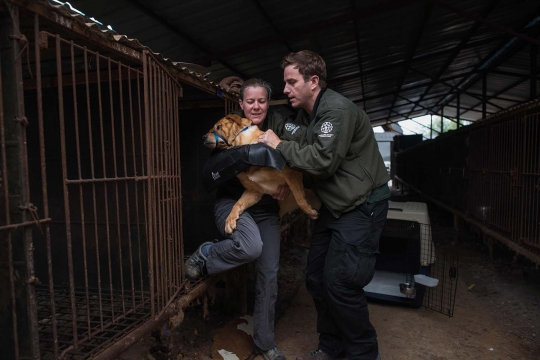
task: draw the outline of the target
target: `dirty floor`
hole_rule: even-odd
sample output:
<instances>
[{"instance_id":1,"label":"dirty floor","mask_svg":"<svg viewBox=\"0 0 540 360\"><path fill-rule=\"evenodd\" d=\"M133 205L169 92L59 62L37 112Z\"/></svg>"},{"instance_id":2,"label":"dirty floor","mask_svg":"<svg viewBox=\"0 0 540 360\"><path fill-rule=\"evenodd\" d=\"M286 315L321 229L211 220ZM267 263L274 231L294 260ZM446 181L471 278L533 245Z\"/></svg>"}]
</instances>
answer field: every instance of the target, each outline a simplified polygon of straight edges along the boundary
<instances>
[{"instance_id":1,"label":"dirty floor","mask_svg":"<svg viewBox=\"0 0 540 360\"><path fill-rule=\"evenodd\" d=\"M381 355L383 360L404 359L442 360L447 359L522 359L527 360L540 359L540 276L537 268L522 258L517 258L502 247L496 247L492 259L481 241L469 239L460 244L459 280L454 314L452 318L423 308L414 309L403 306L369 302L372 322L377 330ZM228 333L227 342L233 342L230 329L246 326L246 321L233 311L225 311L222 305L217 304L211 309L209 317L204 321L201 308L196 306L187 310L185 322L166 339L149 336L123 354L120 359L174 359L213 359L221 359L216 352L217 341L224 333ZM282 253L282 262L280 270L280 294L278 302L278 321L276 325L276 338L278 346L289 360L315 349L317 345L317 334L315 328L316 312L312 301L303 284L303 270L307 255L307 249L284 246ZM249 347L243 332L238 338L239 346Z\"/></svg>"}]
</instances>

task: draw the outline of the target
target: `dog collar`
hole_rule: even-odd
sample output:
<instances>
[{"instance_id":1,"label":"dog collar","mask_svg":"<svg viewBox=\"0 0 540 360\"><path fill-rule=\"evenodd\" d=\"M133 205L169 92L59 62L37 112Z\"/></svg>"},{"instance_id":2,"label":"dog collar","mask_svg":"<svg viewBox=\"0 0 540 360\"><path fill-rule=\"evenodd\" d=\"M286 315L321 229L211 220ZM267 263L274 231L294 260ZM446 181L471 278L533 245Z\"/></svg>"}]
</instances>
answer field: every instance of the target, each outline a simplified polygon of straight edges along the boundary
<instances>
[{"instance_id":1,"label":"dog collar","mask_svg":"<svg viewBox=\"0 0 540 360\"><path fill-rule=\"evenodd\" d=\"M231 145L228 142L223 136L219 134L214 131L213 133L215 138L216 146L218 143L219 139L223 140L226 145L229 146ZM241 133L247 130L251 126L246 126L246 127L239 131L235 136L235 138Z\"/></svg>"},{"instance_id":2,"label":"dog collar","mask_svg":"<svg viewBox=\"0 0 540 360\"><path fill-rule=\"evenodd\" d=\"M230 146L228 142L223 136L219 134L214 131L213 134L214 134L216 146L217 146L219 140L217 139L222 139L228 147L229 146Z\"/></svg>"},{"instance_id":3,"label":"dog collar","mask_svg":"<svg viewBox=\"0 0 540 360\"><path fill-rule=\"evenodd\" d=\"M241 130L236 134L235 138L241 133L249 129L250 126L247 126ZM253 126L255 126L254 124Z\"/></svg>"}]
</instances>

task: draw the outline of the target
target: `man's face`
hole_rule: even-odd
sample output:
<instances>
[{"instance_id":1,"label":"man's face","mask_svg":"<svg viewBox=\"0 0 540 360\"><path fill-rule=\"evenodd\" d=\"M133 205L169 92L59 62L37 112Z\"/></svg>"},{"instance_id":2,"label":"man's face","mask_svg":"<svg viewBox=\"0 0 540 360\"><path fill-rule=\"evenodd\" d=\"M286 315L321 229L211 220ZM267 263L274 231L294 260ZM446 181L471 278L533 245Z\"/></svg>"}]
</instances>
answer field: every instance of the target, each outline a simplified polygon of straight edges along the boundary
<instances>
[{"instance_id":1,"label":"man's face","mask_svg":"<svg viewBox=\"0 0 540 360\"><path fill-rule=\"evenodd\" d=\"M290 103L293 108L302 108L309 112L311 112L313 104L311 102L313 96L312 85L310 81L305 82L303 77L295 67L295 65L290 65L284 68L284 79L285 85L283 93L288 96Z\"/></svg>"}]
</instances>

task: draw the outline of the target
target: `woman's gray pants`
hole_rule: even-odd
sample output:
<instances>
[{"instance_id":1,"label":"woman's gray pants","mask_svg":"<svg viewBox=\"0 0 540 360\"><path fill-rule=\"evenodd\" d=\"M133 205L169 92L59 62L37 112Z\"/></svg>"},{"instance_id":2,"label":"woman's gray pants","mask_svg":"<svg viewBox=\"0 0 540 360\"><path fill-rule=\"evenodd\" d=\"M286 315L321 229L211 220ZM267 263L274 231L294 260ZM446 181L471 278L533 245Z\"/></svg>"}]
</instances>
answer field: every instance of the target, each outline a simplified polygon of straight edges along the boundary
<instances>
[{"instance_id":1,"label":"woman's gray pants","mask_svg":"<svg viewBox=\"0 0 540 360\"><path fill-rule=\"evenodd\" d=\"M226 239L213 244L210 249L206 265L209 274L213 275L253 261L256 267L256 282L254 312L253 317L254 327L253 336L255 345L264 351L275 348L274 327L275 310L277 295L277 276L279 264L280 248L280 221L278 213L247 209L240 217L237 222L237 229L230 235L224 233L225 221L236 201L231 199L217 199L214 210L216 225L221 233Z\"/></svg>"}]
</instances>

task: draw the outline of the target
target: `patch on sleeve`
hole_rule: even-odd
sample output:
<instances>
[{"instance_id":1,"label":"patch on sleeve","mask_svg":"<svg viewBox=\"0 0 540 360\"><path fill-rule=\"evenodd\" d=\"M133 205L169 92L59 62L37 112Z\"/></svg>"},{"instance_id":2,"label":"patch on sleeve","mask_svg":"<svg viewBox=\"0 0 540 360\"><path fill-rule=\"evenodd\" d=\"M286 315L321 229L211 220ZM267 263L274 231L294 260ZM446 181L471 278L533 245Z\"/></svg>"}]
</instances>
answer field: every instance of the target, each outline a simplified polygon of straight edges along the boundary
<instances>
[{"instance_id":1,"label":"patch on sleeve","mask_svg":"<svg viewBox=\"0 0 540 360\"><path fill-rule=\"evenodd\" d=\"M296 131L300 128L300 126L292 123L286 123L285 126L285 130L291 133L291 135L294 135Z\"/></svg>"},{"instance_id":2,"label":"patch on sleeve","mask_svg":"<svg viewBox=\"0 0 540 360\"><path fill-rule=\"evenodd\" d=\"M321 134L319 134L319 137L329 137L327 138L334 136L333 132L332 134L333 126L330 122L324 122L321 126Z\"/></svg>"}]
</instances>

